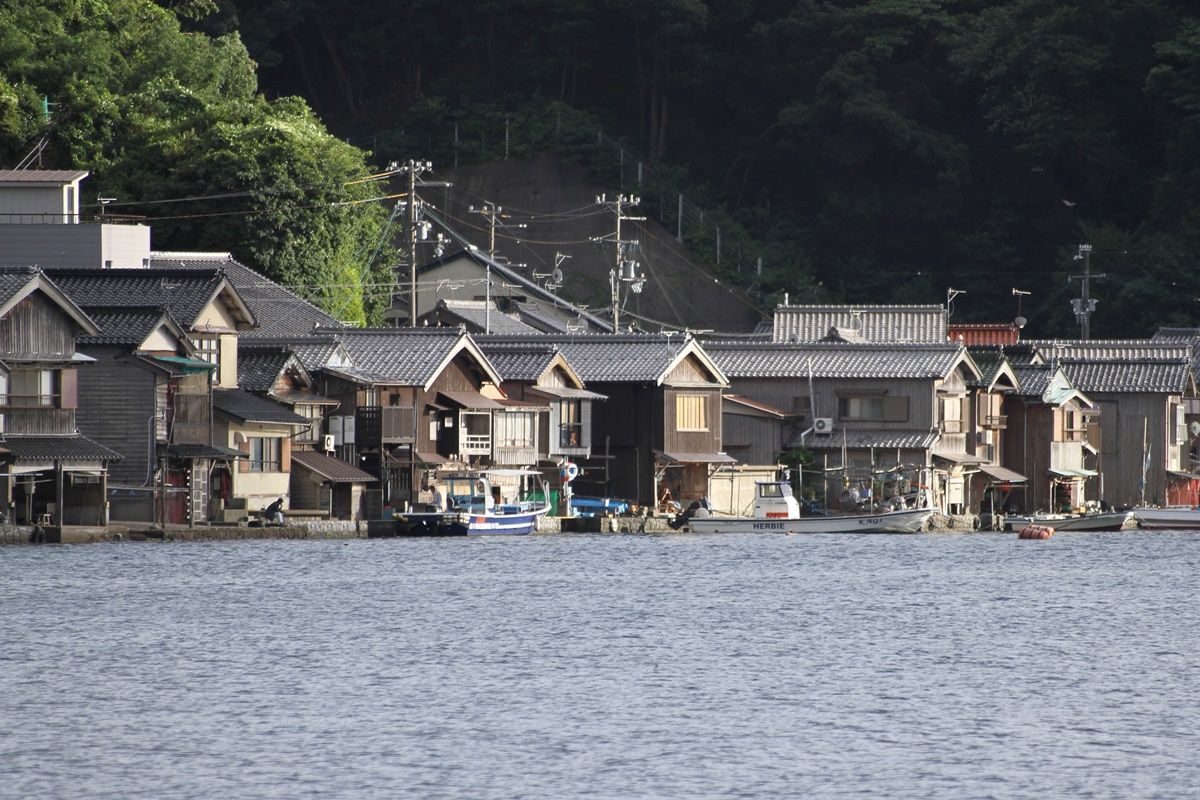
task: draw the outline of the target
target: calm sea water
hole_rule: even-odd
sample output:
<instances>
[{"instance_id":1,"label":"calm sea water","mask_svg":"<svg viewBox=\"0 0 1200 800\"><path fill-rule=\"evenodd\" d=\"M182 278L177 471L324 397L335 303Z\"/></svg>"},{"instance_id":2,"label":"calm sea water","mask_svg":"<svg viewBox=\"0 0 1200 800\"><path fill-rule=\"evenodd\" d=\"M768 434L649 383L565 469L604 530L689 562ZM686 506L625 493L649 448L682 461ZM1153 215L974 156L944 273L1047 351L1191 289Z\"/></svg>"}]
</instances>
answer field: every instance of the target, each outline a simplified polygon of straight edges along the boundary
<instances>
[{"instance_id":1,"label":"calm sea water","mask_svg":"<svg viewBox=\"0 0 1200 800\"><path fill-rule=\"evenodd\" d=\"M902 798L1195 797L1200 791L1199 534L1061 534L1034 543L999 534L900 536L542 536L508 539L134 544L0 548L0 796L7 798L641 798L824 797Z\"/></svg>"}]
</instances>

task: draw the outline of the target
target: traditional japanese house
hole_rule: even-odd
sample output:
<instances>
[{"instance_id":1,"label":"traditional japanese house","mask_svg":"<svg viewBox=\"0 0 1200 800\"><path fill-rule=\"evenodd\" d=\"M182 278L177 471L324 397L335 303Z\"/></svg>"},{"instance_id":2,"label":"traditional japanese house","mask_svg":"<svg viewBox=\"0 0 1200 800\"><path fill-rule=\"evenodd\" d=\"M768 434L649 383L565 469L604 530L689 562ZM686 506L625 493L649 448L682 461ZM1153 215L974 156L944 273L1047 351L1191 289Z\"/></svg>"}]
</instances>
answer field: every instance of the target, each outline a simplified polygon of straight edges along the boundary
<instances>
[{"instance_id":1,"label":"traditional japanese house","mask_svg":"<svg viewBox=\"0 0 1200 800\"><path fill-rule=\"evenodd\" d=\"M221 488L210 483L214 470L231 470L230 463L241 455L213 437L212 388L237 388L237 343L239 334L253 326L254 317L221 270L149 269L124 270L55 269L52 276L97 322L99 333L81 340L81 348L96 359L95 368L81 375L79 424L83 431L125 458L112 469L110 492L112 518L134 521L201 522L210 520Z\"/></svg>"},{"instance_id":2,"label":"traditional japanese house","mask_svg":"<svg viewBox=\"0 0 1200 800\"><path fill-rule=\"evenodd\" d=\"M899 343L916 343L939 344L947 342L948 318L946 309L939 305L835 305L819 304L791 305L786 303L775 308L772 339L779 343L810 343L820 341L833 331L844 340L873 342L882 344Z\"/></svg>"},{"instance_id":3,"label":"traditional japanese house","mask_svg":"<svg viewBox=\"0 0 1200 800\"><path fill-rule=\"evenodd\" d=\"M727 380L697 340L685 335L645 334L596 335L480 337L489 352L506 347L524 348L535 342L555 346L590 390L608 399L592 407L592 453L584 462L585 472L576 482L576 493L630 499L653 505L665 486L675 498L694 499L707 495L709 477L718 466L735 462L722 450L721 401Z\"/></svg>"},{"instance_id":4,"label":"traditional japanese house","mask_svg":"<svg viewBox=\"0 0 1200 800\"><path fill-rule=\"evenodd\" d=\"M350 363L333 364L337 350L327 351L328 362L315 373L319 393L339 402L338 414L329 419L339 457L373 475L376 482L367 495L367 518L379 518L387 510L417 501L419 493L440 467L487 466L493 457L493 414L506 408L497 399L501 378L470 336L455 329L346 329L337 334Z\"/></svg>"},{"instance_id":5,"label":"traditional japanese house","mask_svg":"<svg viewBox=\"0 0 1200 800\"><path fill-rule=\"evenodd\" d=\"M4 517L18 523L54 526L59 536L64 525L104 526L107 522L105 497L108 467L120 462L122 456L81 433L77 427L79 372L87 373L93 359L76 352L77 336L98 334L98 327L68 295L40 270L13 268L0 270L0 476L0 500Z\"/></svg>"}]
</instances>

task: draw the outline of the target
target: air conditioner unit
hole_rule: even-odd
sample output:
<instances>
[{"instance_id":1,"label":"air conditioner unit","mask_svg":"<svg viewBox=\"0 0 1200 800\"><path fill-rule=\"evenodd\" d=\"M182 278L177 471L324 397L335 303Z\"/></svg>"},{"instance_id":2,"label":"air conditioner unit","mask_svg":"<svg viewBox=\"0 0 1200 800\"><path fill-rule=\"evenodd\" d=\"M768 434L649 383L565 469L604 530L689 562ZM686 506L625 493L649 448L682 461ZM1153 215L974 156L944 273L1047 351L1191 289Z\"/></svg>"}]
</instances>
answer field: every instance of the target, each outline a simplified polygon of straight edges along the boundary
<instances>
[{"instance_id":1,"label":"air conditioner unit","mask_svg":"<svg viewBox=\"0 0 1200 800\"><path fill-rule=\"evenodd\" d=\"M833 422L832 418L815 418L813 424L813 432L817 434L830 434L833 430Z\"/></svg>"},{"instance_id":2,"label":"air conditioner unit","mask_svg":"<svg viewBox=\"0 0 1200 800\"><path fill-rule=\"evenodd\" d=\"M331 434L327 434L323 436L323 450L326 452L332 452L335 448L335 437Z\"/></svg>"}]
</instances>

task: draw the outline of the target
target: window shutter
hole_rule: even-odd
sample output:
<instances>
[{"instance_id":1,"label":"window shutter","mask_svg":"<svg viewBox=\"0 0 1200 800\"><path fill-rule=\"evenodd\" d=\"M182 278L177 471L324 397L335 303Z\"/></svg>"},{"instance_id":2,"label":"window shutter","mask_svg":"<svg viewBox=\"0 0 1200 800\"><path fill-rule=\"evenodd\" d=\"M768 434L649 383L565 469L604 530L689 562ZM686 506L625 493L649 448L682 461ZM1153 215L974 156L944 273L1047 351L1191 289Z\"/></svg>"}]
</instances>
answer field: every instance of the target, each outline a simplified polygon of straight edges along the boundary
<instances>
[{"instance_id":1,"label":"window shutter","mask_svg":"<svg viewBox=\"0 0 1200 800\"><path fill-rule=\"evenodd\" d=\"M75 409L78 407L77 396L77 369L73 368L66 368L61 370L59 378L60 382L59 403L59 407L65 409Z\"/></svg>"},{"instance_id":2,"label":"window shutter","mask_svg":"<svg viewBox=\"0 0 1200 800\"><path fill-rule=\"evenodd\" d=\"M238 471L242 473L246 473L250 471L250 464L249 460L250 448L250 443L248 438L244 438L240 444L239 449L246 458L238 459Z\"/></svg>"},{"instance_id":3,"label":"window shutter","mask_svg":"<svg viewBox=\"0 0 1200 800\"><path fill-rule=\"evenodd\" d=\"M592 413L593 401L589 399L583 399L580 401L581 413L581 429L580 446L586 448L590 448L592 443Z\"/></svg>"},{"instance_id":4,"label":"window shutter","mask_svg":"<svg viewBox=\"0 0 1200 800\"><path fill-rule=\"evenodd\" d=\"M560 444L561 440L560 415L561 399L555 399L550 404L548 437L547 446L547 453L553 455L561 452L561 448Z\"/></svg>"},{"instance_id":5,"label":"window shutter","mask_svg":"<svg viewBox=\"0 0 1200 800\"><path fill-rule=\"evenodd\" d=\"M286 473L290 472L291 464L291 440L288 436L281 439L280 456L281 471Z\"/></svg>"}]
</instances>

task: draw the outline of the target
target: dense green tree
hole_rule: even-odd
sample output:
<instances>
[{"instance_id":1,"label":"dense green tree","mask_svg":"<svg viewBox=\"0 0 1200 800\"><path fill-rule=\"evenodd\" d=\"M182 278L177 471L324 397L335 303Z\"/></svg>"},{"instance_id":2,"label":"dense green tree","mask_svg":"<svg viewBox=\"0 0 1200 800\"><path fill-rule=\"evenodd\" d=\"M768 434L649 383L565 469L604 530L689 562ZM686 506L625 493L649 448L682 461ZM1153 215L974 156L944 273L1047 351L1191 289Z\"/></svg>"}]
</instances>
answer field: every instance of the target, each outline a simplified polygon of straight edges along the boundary
<instances>
[{"instance_id":1,"label":"dense green tree","mask_svg":"<svg viewBox=\"0 0 1200 800\"><path fill-rule=\"evenodd\" d=\"M204 0L190 0L167 10L147 0L60 0L39 4L0 0L0 153L11 163L44 134L48 138L47 165L91 169L88 192L119 198L109 209L146 215L159 249L228 249L254 267L283 282L312 287L311 296L350 319L361 321L380 310L363 306L361 283L372 280L365 261L379 232L382 210L368 201L378 187L353 182L367 173L364 153L334 138L298 97L269 102L257 93L256 68L235 32L215 37L180 30L180 18L202 18L214 7ZM42 97L50 98L50 120L40 114ZM158 204L154 201L196 197L211 199Z\"/></svg>"}]
</instances>

